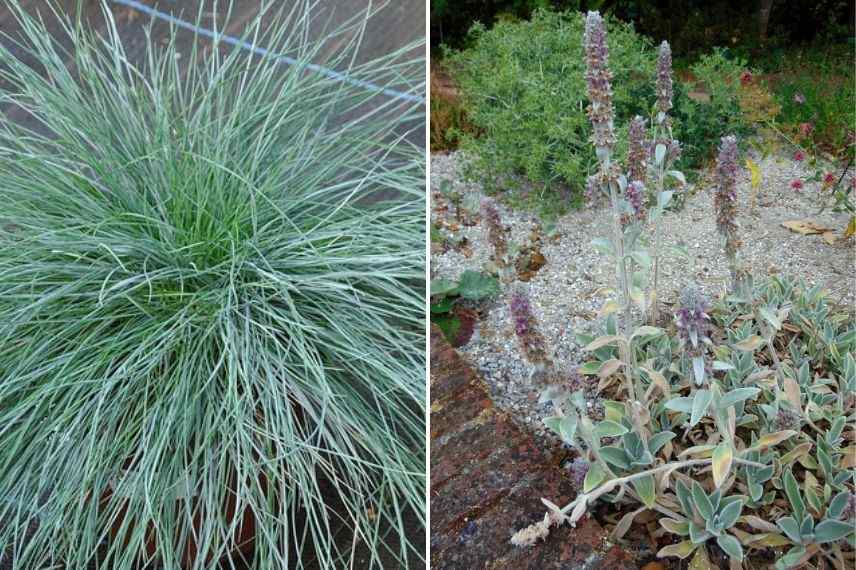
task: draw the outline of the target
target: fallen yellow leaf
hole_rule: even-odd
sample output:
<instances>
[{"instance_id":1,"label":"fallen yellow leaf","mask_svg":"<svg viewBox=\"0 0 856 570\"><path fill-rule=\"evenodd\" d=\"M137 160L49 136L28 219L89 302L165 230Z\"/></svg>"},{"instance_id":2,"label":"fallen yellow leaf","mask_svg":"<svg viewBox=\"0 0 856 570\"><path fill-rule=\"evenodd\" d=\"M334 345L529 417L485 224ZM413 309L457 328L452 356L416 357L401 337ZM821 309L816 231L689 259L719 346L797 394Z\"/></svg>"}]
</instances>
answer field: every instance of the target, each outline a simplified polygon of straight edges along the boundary
<instances>
[{"instance_id":1,"label":"fallen yellow leaf","mask_svg":"<svg viewBox=\"0 0 856 570\"><path fill-rule=\"evenodd\" d=\"M791 220L789 221L782 222L782 226L794 232L804 235L822 234L833 230L811 221L805 220Z\"/></svg>"}]
</instances>

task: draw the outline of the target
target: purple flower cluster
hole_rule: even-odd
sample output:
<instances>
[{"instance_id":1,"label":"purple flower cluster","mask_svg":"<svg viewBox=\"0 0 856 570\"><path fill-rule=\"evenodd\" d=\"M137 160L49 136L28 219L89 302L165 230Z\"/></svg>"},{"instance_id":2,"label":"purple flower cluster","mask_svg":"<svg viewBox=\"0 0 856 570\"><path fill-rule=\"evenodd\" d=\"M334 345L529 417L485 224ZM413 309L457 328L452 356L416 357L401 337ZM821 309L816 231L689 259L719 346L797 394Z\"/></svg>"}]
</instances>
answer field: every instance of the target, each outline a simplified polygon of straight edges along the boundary
<instances>
[{"instance_id":1,"label":"purple flower cluster","mask_svg":"<svg viewBox=\"0 0 856 570\"><path fill-rule=\"evenodd\" d=\"M596 10L587 13L584 37L584 45L586 60L586 75L587 91L590 102L588 109L588 115L593 126L592 142L598 150L611 151L615 143L615 137L613 125L613 108L611 84L612 75L608 67L608 51L604 21Z\"/></svg>"},{"instance_id":2,"label":"purple flower cluster","mask_svg":"<svg viewBox=\"0 0 856 570\"><path fill-rule=\"evenodd\" d=\"M627 219L623 219L622 221L626 226L635 221L642 221L645 217L645 211L644 202L645 186L641 181L636 180L629 183L626 188L624 197L632 212L632 216L627 216Z\"/></svg>"},{"instance_id":3,"label":"purple flower cluster","mask_svg":"<svg viewBox=\"0 0 856 570\"><path fill-rule=\"evenodd\" d=\"M576 457L568 466L568 468L572 484L579 489L582 489L584 484L585 478L590 468L590 463L584 457Z\"/></svg>"},{"instance_id":4,"label":"purple flower cluster","mask_svg":"<svg viewBox=\"0 0 856 570\"><path fill-rule=\"evenodd\" d=\"M505 233L499 212L494 203L489 200L484 200L481 205L482 215L487 227L488 233L488 240L492 245L494 249L494 261L500 265L504 265L505 258L507 254L507 243L505 237Z\"/></svg>"},{"instance_id":5,"label":"purple flower cluster","mask_svg":"<svg viewBox=\"0 0 856 570\"><path fill-rule=\"evenodd\" d=\"M847 504L842 512L840 519L846 521L852 521L856 516L856 493L851 492L848 498Z\"/></svg>"},{"instance_id":6,"label":"purple flower cluster","mask_svg":"<svg viewBox=\"0 0 856 570\"><path fill-rule=\"evenodd\" d=\"M668 42L664 41L660 44L657 65L656 90L657 100L657 110L666 114L672 109L673 85L671 73L672 71L672 59L671 50Z\"/></svg>"},{"instance_id":7,"label":"purple flower cluster","mask_svg":"<svg viewBox=\"0 0 856 570\"><path fill-rule=\"evenodd\" d=\"M685 350L692 356L702 356L704 352L703 341L708 338L710 326L710 317L708 313L710 306L709 300L695 285L689 285L682 290L679 299L679 306L675 316L675 321L681 343Z\"/></svg>"},{"instance_id":8,"label":"purple flower cluster","mask_svg":"<svg viewBox=\"0 0 856 570\"><path fill-rule=\"evenodd\" d=\"M629 145L627 158L628 166L628 179L642 182L647 185L648 153L649 143L646 139L646 122L644 118L637 115L630 122L628 133L628 141Z\"/></svg>"},{"instance_id":9,"label":"purple flower cluster","mask_svg":"<svg viewBox=\"0 0 856 570\"><path fill-rule=\"evenodd\" d=\"M799 412L790 408L780 408L773 421L774 430L800 430L802 425L802 417Z\"/></svg>"},{"instance_id":10,"label":"purple flower cluster","mask_svg":"<svg viewBox=\"0 0 856 570\"><path fill-rule=\"evenodd\" d=\"M532 312L528 298L522 292L518 291L511 296L510 309L516 334L524 355L531 364L542 366L549 364L545 340L537 329L537 322Z\"/></svg>"},{"instance_id":11,"label":"purple flower cluster","mask_svg":"<svg viewBox=\"0 0 856 570\"><path fill-rule=\"evenodd\" d=\"M718 186L716 191L714 203L717 215L717 228L724 237L726 242L725 249L727 257L734 262L740 243L737 233L736 212L736 181L738 165L738 155L737 142L735 136L727 136L722 138L717 161Z\"/></svg>"}]
</instances>

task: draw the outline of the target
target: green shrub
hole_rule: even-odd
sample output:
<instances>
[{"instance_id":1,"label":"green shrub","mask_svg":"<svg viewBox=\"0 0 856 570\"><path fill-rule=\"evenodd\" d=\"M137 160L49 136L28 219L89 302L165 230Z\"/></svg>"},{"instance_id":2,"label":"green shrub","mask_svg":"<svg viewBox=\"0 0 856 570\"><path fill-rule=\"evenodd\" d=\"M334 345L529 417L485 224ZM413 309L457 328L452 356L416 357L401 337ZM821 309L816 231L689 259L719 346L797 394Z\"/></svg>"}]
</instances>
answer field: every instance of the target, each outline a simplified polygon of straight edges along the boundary
<instances>
[{"instance_id":1,"label":"green shrub","mask_svg":"<svg viewBox=\"0 0 856 570\"><path fill-rule=\"evenodd\" d=\"M799 141L819 146L828 151L839 153L848 145L848 134L856 130L856 80L853 61L852 45L848 50L827 50L813 49L804 51L794 50L780 60L781 66L774 77L773 86L775 96L781 107L780 121Z\"/></svg>"},{"instance_id":2,"label":"green shrub","mask_svg":"<svg viewBox=\"0 0 856 570\"><path fill-rule=\"evenodd\" d=\"M558 13L538 10L529 21L499 22L490 31L478 24L471 29L473 48L449 54L449 61L461 89L469 119L481 133L479 137L463 136L463 147L473 159L472 167L494 182L509 175L521 175L537 187L529 195L540 208L560 197L563 203L581 201L587 175L594 165L595 157L589 139L591 129L585 110L588 103L585 90L582 40L583 18L579 13ZM612 21L609 41L617 124L621 130L636 113L649 117L654 99L653 82L655 55L648 40L636 34L630 25Z\"/></svg>"},{"instance_id":3,"label":"green shrub","mask_svg":"<svg viewBox=\"0 0 856 570\"><path fill-rule=\"evenodd\" d=\"M17 58L6 43L0 50L3 100L30 112L37 131L0 119L0 466L0 566L16 569L98 567L129 570L152 560L166 568L211 569L219 558L231 569L239 562L239 544L253 527L254 548L246 557L252 568L353 567L354 544L362 544L359 567L379 567L382 554L402 560L419 555L419 531L404 528L405 511L424 521L424 239L424 154L400 135L425 123L422 103L407 104L268 58L253 58L241 49L171 35L164 45L148 34L140 66L129 62L105 0L106 37L63 16L63 36L53 41L45 25L11 2L29 64ZM262 35L274 52L298 54L302 63L322 61L341 67L350 61L359 41L331 56L326 38L307 40L308 10L287 3L253 21L247 37ZM421 42L349 70L353 77L381 85L407 77L416 86L425 62L400 59Z\"/></svg>"},{"instance_id":4,"label":"green shrub","mask_svg":"<svg viewBox=\"0 0 856 570\"><path fill-rule=\"evenodd\" d=\"M713 156L722 136L732 134L742 139L753 130L753 125L748 122L741 109L741 74L748 70L746 61L738 58L730 58L727 51L717 48L712 53L702 56L690 69L693 79L686 83L682 82L676 90L674 114L677 118L676 136L684 146L684 164L689 167L697 167L704 161ZM688 94L694 90L703 93L704 99L691 98Z\"/></svg>"}]
</instances>

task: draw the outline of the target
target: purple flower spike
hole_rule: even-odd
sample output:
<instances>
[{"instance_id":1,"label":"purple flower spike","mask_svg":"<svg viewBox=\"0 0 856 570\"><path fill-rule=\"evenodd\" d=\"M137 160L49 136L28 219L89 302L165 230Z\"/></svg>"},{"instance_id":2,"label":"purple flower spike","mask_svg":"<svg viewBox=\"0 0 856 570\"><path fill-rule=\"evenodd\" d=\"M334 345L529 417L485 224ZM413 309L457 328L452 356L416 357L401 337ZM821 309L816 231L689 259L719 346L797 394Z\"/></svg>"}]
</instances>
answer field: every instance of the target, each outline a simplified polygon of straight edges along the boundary
<instances>
[{"instance_id":1,"label":"purple flower spike","mask_svg":"<svg viewBox=\"0 0 856 570\"><path fill-rule=\"evenodd\" d=\"M664 41L660 44L657 65L657 76L656 80L657 102L657 110L665 114L669 112L672 108L673 88L672 75L672 59L671 50L668 42Z\"/></svg>"},{"instance_id":2,"label":"purple flower spike","mask_svg":"<svg viewBox=\"0 0 856 570\"><path fill-rule=\"evenodd\" d=\"M725 250L729 259L734 259L741 244L737 235L736 212L736 180L738 165L738 155L737 142L735 136L726 136L721 139L717 164L718 185L715 196L715 207L717 214L717 228L726 240Z\"/></svg>"},{"instance_id":3,"label":"purple flower spike","mask_svg":"<svg viewBox=\"0 0 856 570\"><path fill-rule=\"evenodd\" d=\"M645 218L645 210L643 201L643 197L645 192L645 186L641 181L635 180L627 185L625 192L625 199L628 203L632 211L633 217L639 222Z\"/></svg>"},{"instance_id":4,"label":"purple flower spike","mask_svg":"<svg viewBox=\"0 0 856 570\"><path fill-rule=\"evenodd\" d=\"M689 285L682 290L679 300L679 306L675 316L675 323L678 330L681 344L690 356L702 356L704 352L704 342L708 337L710 326L710 317L708 313L710 303L707 297L694 285Z\"/></svg>"},{"instance_id":5,"label":"purple flower spike","mask_svg":"<svg viewBox=\"0 0 856 570\"><path fill-rule=\"evenodd\" d=\"M547 353L546 343L543 337L537 329L537 322L532 312L528 298L521 291L513 293L510 303L510 310L516 334L524 355L530 363L542 368L550 363Z\"/></svg>"},{"instance_id":6,"label":"purple flower spike","mask_svg":"<svg viewBox=\"0 0 856 570\"><path fill-rule=\"evenodd\" d=\"M587 13L584 38L584 45L586 60L586 72L585 76L590 104L588 108L588 115L593 126L592 142L599 151L610 153L615 143L615 136L613 126L613 109L611 83L612 75L608 68L608 51L604 21L596 10Z\"/></svg>"},{"instance_id":7,"label":"purple flower spike","mask_svg":"<svg viewBox=\"0 0 856 570\"><path fill-rule=\"evenodd\" d=\"M628 135L629 146L627 159L628 165L628 179L639 181L643 184L647 184L648 152L649 143L646 139L646 120L640 116L636 116L632 120L629 126Z\"/></svg>"}]
</instances>

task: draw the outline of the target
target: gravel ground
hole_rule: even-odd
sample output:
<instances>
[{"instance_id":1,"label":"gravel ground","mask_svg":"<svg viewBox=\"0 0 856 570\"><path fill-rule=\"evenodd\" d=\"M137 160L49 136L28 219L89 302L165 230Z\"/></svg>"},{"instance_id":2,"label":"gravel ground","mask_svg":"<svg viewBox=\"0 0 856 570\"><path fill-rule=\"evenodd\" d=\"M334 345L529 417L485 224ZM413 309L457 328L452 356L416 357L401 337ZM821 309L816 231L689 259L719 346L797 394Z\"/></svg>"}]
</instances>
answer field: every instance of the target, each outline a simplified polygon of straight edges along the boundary
<instances>
[{"instance_id":1,"label":"gravel ground","mask_svg":"<svg viewBox=\"0 0 856 570\"><path fill-rule=\"evenodd\" d=\"M820 204L817 194L820 184L809 183L798 193L789 186L793 179L810 175L803 164L784 157L753 158L763 172L754 215L748 213L750 189L748 171L741 171L737 190L741 207L739 218L743 243L742 256L750 264L756 278L779 273L802 276L809 284L822 283L840 303L853 308L856 297L854 239L827 244L820 235L799 235L781 226L786 220L809 220L835 230L838 236L848 221L847 215L828 211L817 214ZM589 331L605 299L598 290L614 285L613 265L589 245L593 238L606 235L611 225L607 208L574 211L557 221L555 238L545 239L541 250L548 263L528 282L515 285L528 293L533 313L560 369L570 368L581 362L580 348L574 334ZM728 268L715 222L712 205L714 189L711 176L702 176L696 188L688 188L689 195L682 210L666 214L660 225L662 245L687 245L691 261L669 256L661 261L660 287L664 313L669 313L679 290L693 279L711 295L722 295L728 282ZM540 387L531 380L532 368L519 351L508 309L509 286L504 288L502 296L492 303L472 340L459 351L482 371L498 406L509 410L539 433L543 432L541 421L549 410L538 402ZM472 226L460 225L451 234L457 239L466 238L466 247L431 254L431 277L456 278L465 269L482 270L493 252L481 223ZM460 171L463 157L460 153L436 154L431 156L432 221L450 221L450 212L441 208L440 181L449 180L453 188L474 200L482 198L480 185L464 181ZM531 213L514 211L498 203L503 223L507 228L509 243L524 244L538 221Z\"/></svg>"}]
</instances>

